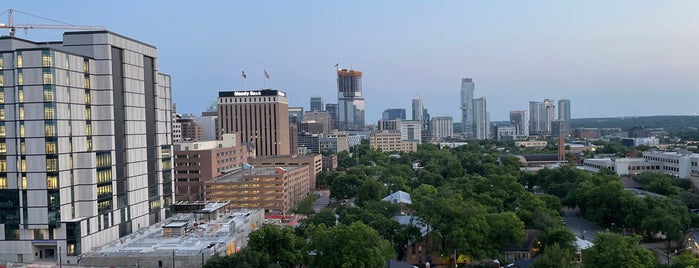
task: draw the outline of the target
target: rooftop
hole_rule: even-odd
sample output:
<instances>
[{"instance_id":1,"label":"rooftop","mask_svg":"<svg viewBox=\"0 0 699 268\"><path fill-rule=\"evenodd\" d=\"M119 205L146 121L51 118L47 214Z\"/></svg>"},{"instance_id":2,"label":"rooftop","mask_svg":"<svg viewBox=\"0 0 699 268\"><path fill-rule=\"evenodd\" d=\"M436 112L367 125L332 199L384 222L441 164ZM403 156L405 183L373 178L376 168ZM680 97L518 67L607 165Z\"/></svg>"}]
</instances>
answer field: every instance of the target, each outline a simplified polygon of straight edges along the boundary
<instances>
[{"instance_id":1,"label":"rooftop","mask_svg":"<svg viewBox=\"0 0 699 268\"><path fill-rule=\"evenodd\" d=\"M222 175L214 179L214 181L219 182L239 182L243 181L245 176L256 175L261 176L265 176L274 175L279 173L283 173L294 170L300 167L284 166L286 167L254 167L251 169L245 169L230 173Z\"/></svg>"}]
</instances>

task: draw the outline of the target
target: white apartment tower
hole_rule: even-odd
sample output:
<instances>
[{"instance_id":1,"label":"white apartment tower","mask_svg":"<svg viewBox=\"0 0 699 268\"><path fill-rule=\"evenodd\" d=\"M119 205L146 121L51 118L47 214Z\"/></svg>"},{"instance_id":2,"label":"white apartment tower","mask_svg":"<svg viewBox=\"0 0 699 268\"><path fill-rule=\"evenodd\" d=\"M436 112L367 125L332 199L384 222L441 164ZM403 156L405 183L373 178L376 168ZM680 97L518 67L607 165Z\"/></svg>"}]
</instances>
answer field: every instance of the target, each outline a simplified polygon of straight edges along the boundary
<instances>
[{"instance_id":1,"label":"white apartment tower","mask_svg":"<svg viewBox=\"0 0 699 268\"><path fill-rule=\"evenodd\" d=\"M490 130L489 113L487 112L486 99L485 97L481 97L473 100L475 138L480 140L489 139L490 137Z\"/></svg>"},{"instance_id":2,"label":"white apartment tower","mask_svg":"<svg viewBox=\"0 0 699 268\"><path fill-rule=\"evenodd\" d=\"M0 37L0 220L0 260L20 262L55 262L60 259L63 264L76 264L81 254L162 220L170 215L169 207L174 199L171 166L172 122L170 77L158 72L157 51L154 46L107 31L65 32L62 41L36 42L6 36Z\"/></svg>"},{"instance_id":3,"label":"white apartment tower","mask_svg":"<svg viewBox=\"0 0 699 268\"><path fill-rule=\"evenodd\" d=\"M433 139L440 139L451 138L453 135L453 117L433 117L431 120L431 124L432 128L431 130Z\"/></svg>"},{"instance_id":4,"label":"white apartment tower","mask_svg":"<svg viewBox=\"0 0 699 268\"><path fill-rule=\"evenodd\" d=\"M472 78L462 78L461 91L461 97L460 106L462 118L461 123L462 133L464 137L469 138L474 137L474 109L473 105L475 85Z\"/></svg>"}]
</instances>

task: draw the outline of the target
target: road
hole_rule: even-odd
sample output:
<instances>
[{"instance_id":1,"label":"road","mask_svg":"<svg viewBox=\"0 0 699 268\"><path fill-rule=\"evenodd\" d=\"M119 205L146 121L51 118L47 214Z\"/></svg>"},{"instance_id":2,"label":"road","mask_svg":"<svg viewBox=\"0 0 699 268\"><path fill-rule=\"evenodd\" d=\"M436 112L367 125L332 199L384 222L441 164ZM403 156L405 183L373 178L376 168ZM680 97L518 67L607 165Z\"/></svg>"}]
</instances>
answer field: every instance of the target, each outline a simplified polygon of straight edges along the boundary
<instances>
[{"instance_id":1,"label":"road","mask_svg":"<svg viewBox=\"0 0 699 268\"><path fill-rule=\"evenodd\" d=\"M566 227L574 234L582 239L594 242L597 233L605 231L603 229L594 223L583 219L582 217L577 215L579 210L566 208L564 211L564 217L563 217L566 222Z\"/></svg>"},{"instance_id":2,"label":"road","mask_svg":"<svg viewBox=\"0 0 699 268\"><path fill-rule=\"evenodd\" d=\"M316 212L318 212L324 208L328 205L330 201L329 194L330 194L329 190L320 190L313 194L320 194L319 198L313 203L313 207Z\"/></svg>"}]
</instances>

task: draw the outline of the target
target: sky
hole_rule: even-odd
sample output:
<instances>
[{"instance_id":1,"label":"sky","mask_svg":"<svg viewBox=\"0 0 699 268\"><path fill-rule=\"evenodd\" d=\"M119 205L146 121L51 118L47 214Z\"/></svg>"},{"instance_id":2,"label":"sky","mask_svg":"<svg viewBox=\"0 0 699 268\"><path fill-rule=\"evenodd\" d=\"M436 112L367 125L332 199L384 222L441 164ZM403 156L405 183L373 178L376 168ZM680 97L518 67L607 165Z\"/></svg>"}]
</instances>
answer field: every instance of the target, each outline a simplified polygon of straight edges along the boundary
<instances>
[{"instance_id":1,"label":"sky","mask_svg":"<svg viewBox=\"0 0 699 268\"><path fill-rule=\"evenodd\" d=\"M367 123L375 123L386 108L405 108L410 115L411 99L420 96L431 116L451 116L460 123L459 99L461 78L472 77L475 83L475 97L486 97L491 120L507 120L509 110L527 110L529 101L571 99L572 118L660 115L697 115L699 107L699 1L681 0L553 1L376 1L366 0L344 1L93 1L70 1L9 0L1 2L0 13L11 8L33 15L76 25L100 25L114 32L158 47L158 70L172 76L172 97L180 113L200 113L216 100L217 92L268 87L286 92L291 106L301 106L308 110L310 96L321 96L325 103L337 103L336 65L362 71ZM17 36L35 41L61 40L62 30L18 30ZM16 12L15 23L54 23ZM248 74L247 79L241 79L241 68ZM6 22L6 13L0 16L0 21ZM271 75L268 81L264 77L265 70Z\"/></svg>"}]
</instances>

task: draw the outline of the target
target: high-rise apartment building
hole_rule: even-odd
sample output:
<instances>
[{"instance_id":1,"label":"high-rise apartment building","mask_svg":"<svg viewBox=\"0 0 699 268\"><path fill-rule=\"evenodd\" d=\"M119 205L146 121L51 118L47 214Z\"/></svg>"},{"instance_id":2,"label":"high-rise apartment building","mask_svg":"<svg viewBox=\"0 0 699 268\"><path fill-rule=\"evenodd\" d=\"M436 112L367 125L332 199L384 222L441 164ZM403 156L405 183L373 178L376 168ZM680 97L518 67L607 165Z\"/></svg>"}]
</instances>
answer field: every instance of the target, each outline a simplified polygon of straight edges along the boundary
<instances>
[{"instance_id":1,"label":"high-rise apartment building","mask_svg":"<svg viewBox=\"0 0 699 268\"><path fill-rule=\"evenodd\" d=\"M406 120L406 110L401 108L391 108L383 111L382 115L382 119L385 120L396 120L394 119Z\"/></svg>"},{"instance_id":2,"label":"high-rise apartment building","mask_svg":"<svg viewBox=\"0 0 699 268\"><path fill-rule=\"evenodd\" d=\"M422 132L422 125L421 121L411 120L413 121L400 121L400 129L401 137L403 141L413 141L421 144Z\"/></svg>"},{"instance_id":3,"label":"high-rise apartment building","mask_svg":"<svg viewBox=\"0 0 699 268\"><path fill-rule=\"evenodd\" d=\"M552 124L555 118L555 105L553 101L554 100L546 99L542 102L530 101L529 118L530 128L530 135L551 135L551 130Z\"/></svg>"},{"instance_id":4,"label":"high-rise apartment building","mask_svg":"<svg viewBox=\"0 0 699 268\"><path fill-rule=\"evenodd\" d=\"M360 71L344 69L337 70L338 92L338 129L343 130L364 130L365 126L365 109L364 98L362 94L362 72Z\"/></svg>"},{"instance_id":5,"label":"high-rise apartment building","mask_svg":"<svg viewBox=\"0 0 699 268\"><path fill-rule=\"evenodd\" d=\"M461 91L461 102L460 100L461 108L460 106L462 118L461 122L462 124L462 132L463 136L467 138L474 137L474 112L473 105L474 93L475 85L472 78L462 78Z\"/></svg>"},{"instance_id":6,"label":"high-rise apartment building","mask_svg":"<svg viewBox=\"0 0 699 268\"><path fill-rule=\"evenodd\" d=\"M529 137L529 125L528 118L525 111L521 110L516 110L514 111L510 111L509 116L509 121L511 126L515 127L516 131L516 136L521 137Z\"/></svg>"},{"instance_id":7,"label":"high-rise apartment building","mask_svg":"<svg viewBox=\"0 0 699 268\"><path fill-rule=\"evenodd\" d=\"M433 139L440 139L451 138L453 135L453 117L433 117L431 120L431 125L432 129L431 130Z\"/></svg>"},{"instance_id":8,"label":"high-rise apartment building","mask_svg":"<svg viewBox=\"0 0 699 268\"><path fill-rule=\"evenodd\" d=\"M171 126L172 122L170 76L158 73L157 50L154 46L107 31L65 32L62 41L36 42L4 36L0 40L0 172L0 260L23 262L56 262L76 264L81 254L162 220L170 214L169 207L173 201L173 189L171 156L172 146Z\"/></svg>"},{"instance_id":9,"label":"high-rise apartment building","mask_svg":"<svg viewBox=\"0 0 699 268\"><path fill-rule=\"evenodd\" d=\"M322 102L322 97L311 97L310 100L310 112L319 112L324 111L323 100Z\"/></svg>"},{"instance_id":10,"label":"high-rise apartment building","mask_svg":"<svg viewBox=\"0 0 699 268\"><path fill-rule=\"evenodd\" d=\"M562 99L558 101L558 120L570 121L571 117L571 103L569 99Z\"/></svg>"},{"instance_id":11,"label":"high-rise apartment building","mask_svg":"<svg viewBox=\"0 0 699 268\"><path fill-rule=\"evenodd\" d=\"M473 100L474 122L475 138L481 140L490 138L490 127L489 114L487 110L486 101L486 97L482 97Z\"/></svg>"},{"instance_id":12,"label":"high-rise apartment building","mask_svg":"<svg viewBox=\"0 0 699 268\"><path fill-rule=\"evenodd\" d=\"M410 118L414 121L422 121L423 117L424 107L422 99L418 96L415 97L417 98L412 99L412 118Z\"/></svg>"},{"instance_id":13,"label":"high-rise apartment building","mask_svg":"<svg viewBox=\"0 0 699 268\"><path fill-rule=\"evenodd\" d=\"M242 143L252 143L256 151L256 155L263 156L286 155L290 154L291 148L289 129L288 102L285 92L276 90L265 89L261 90L239 91L220 91L218 97L218 117L222 133L240 133Z\"/></svg>"},{"instance_id":14,"label":"high-rise apartment building","mask_svg":"<svg viewBox=\"0 0 699 268\"><path fill-rule=\"evenodd\" d=\"M326 104L325 105L325 111L329 113L331 121L331 125L330 129L336 129L338 128L337 124L338 122L338 105L335 103L328 103Z\"/></svg>"}]
</instances>

